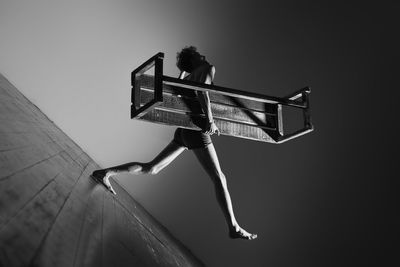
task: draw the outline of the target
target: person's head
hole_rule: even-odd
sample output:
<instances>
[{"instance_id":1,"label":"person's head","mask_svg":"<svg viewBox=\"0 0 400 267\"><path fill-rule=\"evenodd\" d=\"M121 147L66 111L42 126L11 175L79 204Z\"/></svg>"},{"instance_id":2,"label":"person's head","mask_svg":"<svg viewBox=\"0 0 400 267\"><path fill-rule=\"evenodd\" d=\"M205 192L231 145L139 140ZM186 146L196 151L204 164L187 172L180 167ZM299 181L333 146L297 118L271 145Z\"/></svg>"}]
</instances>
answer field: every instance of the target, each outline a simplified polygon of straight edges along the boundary
<instances>
[{"instance_id":1,"label":"person's head","mask_svg":"<svg viewBox=\"0 0 400 267\"><path fill-rule=\"evenodd\" d=\"M177 53L177 62L176 64L179 70L187 72L190 73L201 63L205 61L205 57L201 55L201 54L197 52L197 48L193 46L183 48L180 52Z\"/></svg>"}]
</instances>

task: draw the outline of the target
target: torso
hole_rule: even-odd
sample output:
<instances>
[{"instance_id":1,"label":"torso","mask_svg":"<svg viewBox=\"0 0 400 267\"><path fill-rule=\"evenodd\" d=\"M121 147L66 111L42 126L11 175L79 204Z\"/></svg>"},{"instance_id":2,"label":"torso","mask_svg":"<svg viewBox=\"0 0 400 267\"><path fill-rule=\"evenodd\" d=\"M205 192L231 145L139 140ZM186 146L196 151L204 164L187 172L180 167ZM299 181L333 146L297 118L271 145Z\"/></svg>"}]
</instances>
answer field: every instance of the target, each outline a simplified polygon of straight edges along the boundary
<instances>
[{"instance_id":1,"label":"torso","mask_svg":"<svg viewBox=\"0 0 400 267\"><path fill-rule=\"evenodd\" d=\"M210 68L213 66L206 62L202 65L198 67L188 75L184 78L184 80L196 82L200 83L204 83L206 80L207 76L210 72ZM200 132L196 130L192 130L181 128L182 133L188 136L192 136L190 137L198 140L203 140L204 144L210 143L211 141L210 136L201 132L201 138L199 139L199 136L198 138L194 138L193 133L194 132ZM205 123L203 119L199 120L192 118L192 120L195 124L201 128L201 126ZM193 113L202 113L202 111L200 105L197 107L191 107ZM197 96L193 90L187 90L184 94L189 95L194 98L197 97Z\"/></svg>"}]
</instances>

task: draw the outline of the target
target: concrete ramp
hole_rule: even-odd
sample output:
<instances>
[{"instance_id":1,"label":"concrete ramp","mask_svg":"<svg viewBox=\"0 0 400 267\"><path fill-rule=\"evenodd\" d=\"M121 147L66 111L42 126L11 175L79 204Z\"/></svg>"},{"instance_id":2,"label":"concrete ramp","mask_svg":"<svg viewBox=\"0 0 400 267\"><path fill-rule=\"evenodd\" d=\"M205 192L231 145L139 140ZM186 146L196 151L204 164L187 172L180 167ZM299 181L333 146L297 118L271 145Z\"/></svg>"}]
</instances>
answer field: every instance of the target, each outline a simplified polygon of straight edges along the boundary
<instances>
[{"instance_id":1,"label":"concrete ramp","mask_svg":"<svg viewBox=\"0 0 400 267\"><path fill-rule=\"evenodd\" d=\"M119 185L114 184L118 195L114 196L92 180L90 174L99 167L89 156L0 74L0 266L97 266L204 266L191 253L148 213Z\"/></svg>"}]
</instances>

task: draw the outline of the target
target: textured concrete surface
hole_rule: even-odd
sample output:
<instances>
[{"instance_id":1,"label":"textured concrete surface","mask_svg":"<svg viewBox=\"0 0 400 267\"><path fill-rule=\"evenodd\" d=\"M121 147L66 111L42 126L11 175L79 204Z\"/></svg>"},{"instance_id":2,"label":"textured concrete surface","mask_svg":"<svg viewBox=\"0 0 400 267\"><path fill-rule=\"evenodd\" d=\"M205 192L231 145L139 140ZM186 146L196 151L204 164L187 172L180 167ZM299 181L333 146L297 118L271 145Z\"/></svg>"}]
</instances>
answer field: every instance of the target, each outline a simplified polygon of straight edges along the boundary
<instances>
[{"instance_id":1,"label":"textured concrete surface","mask_svg":"<svg viewBox=\"0 0 400 267\"><path fill-rule=\"evenodd\" d=\"M93 170L99 167L87 154L0 74L0 266L199 266L204 265L135 201L122 187L114 183L118 196L113 196L89 177Z\"/></svg>"}]
</instances>

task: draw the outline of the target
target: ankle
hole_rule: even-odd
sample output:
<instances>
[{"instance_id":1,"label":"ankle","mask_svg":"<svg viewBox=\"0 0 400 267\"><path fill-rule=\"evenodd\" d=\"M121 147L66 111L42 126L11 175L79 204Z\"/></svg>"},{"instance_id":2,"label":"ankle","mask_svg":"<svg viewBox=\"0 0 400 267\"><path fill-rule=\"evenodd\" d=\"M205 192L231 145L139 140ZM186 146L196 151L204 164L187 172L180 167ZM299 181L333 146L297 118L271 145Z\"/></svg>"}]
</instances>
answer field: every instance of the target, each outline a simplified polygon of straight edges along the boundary
<instances>
[{"instance_id":1,"label":"ankle","mask_svg":"<svg viewBox=\"0 0 400 267\"><path fill-rule=\"evenodd\" d=\"M231 231L235 232L239 232L242 228L236 223L237 224L232 224L232 226L230 228Z\"/></svg>"}]
</instances>

